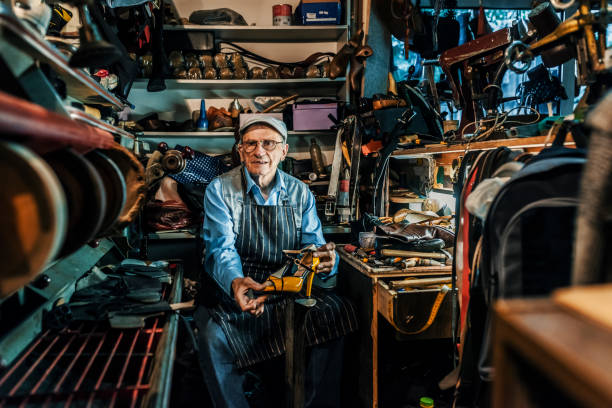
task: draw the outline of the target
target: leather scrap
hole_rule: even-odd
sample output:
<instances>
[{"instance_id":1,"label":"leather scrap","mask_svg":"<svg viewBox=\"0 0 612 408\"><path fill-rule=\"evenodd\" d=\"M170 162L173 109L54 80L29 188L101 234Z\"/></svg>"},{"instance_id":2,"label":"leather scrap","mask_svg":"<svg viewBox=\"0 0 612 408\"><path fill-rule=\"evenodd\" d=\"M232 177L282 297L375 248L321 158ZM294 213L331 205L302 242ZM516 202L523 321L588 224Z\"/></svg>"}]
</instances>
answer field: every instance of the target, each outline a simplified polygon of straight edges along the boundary
<instances>
[{"instance_id":1,"label":"leather scrap","mask_svg":"<svg viewBox=\"0 0 612 408\"><path fill-rule=\"evenodd\" d=\"M444 228L437 226L432 226L416 224L412 224L394 223L395 224L380 225L375 227L375 232L380 235L385 235L409 243L415 241L438 239L443 239L446 248L454 245L454 234L450 231Z\"/></svg>"}]
</instances>

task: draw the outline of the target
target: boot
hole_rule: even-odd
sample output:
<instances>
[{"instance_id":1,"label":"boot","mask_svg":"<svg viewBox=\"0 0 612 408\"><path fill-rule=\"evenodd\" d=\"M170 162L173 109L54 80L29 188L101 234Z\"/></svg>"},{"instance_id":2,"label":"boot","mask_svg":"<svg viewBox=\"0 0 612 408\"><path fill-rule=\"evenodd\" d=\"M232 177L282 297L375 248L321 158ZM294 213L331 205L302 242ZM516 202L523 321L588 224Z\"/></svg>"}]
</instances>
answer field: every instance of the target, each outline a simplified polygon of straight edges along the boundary
<instances>
[{"instance_id":1,"label":"boot","mask_svg":"<svg viewBox=\"0 0 612 408\"><path fill-rule=\"evenodd\" d=\"M333 58L330 65L329 77L332 79L336 79L338 77L345 74L348 63L351 56L355 51L361 44L363 40L364 34L363 29L359 29L351 38L340 50Z\"/></svg>"},{"instance_id":2,"label":"boot","mask_svg":"<svg viewBox=\"0 0 612 408\"><path fill-rule=\"evenodd\" d=\"M349 80L350 88L353 92L357 92L360 88L360 84L361 76L363 69L363 62L369 57L374 54L372 49L369 45L365 45L357 48L351 56L351 67L349 73Z\"/></svg>"}]
</instances>

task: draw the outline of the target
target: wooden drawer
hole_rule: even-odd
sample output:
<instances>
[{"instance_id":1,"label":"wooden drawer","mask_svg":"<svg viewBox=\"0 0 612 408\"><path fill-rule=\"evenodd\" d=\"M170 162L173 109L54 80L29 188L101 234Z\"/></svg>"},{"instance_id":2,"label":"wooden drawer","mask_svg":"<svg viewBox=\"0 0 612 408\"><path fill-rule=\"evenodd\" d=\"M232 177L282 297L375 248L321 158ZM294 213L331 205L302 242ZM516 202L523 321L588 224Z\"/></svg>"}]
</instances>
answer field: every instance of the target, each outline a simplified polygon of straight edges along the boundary
<instances>
[{"instance_id":1,"label":"wooden drawer","mask_svg":"<svg viewBox=\"0 0 612 408\"><path fill-rule=\"evenodd\" d=\"M441 288L405 290L392 290L386 282L379 280L377 284L378 302L378 312L400 333L404 334L407 338L418 339L448 338L452 337L452 294L450 289L443 293ZM430 325L424 329L432 315L432 310L436 303L440 304Z\"/></svg>"}]
</instances>

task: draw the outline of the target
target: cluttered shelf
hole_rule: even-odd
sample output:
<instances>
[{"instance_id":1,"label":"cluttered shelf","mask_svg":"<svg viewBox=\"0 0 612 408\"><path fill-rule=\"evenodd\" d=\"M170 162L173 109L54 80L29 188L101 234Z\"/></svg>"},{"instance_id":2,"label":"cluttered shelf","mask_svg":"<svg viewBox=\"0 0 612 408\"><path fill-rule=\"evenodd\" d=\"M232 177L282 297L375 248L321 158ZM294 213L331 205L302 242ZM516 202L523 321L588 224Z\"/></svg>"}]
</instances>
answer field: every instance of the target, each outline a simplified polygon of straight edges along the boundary
<instances>
[{"instance_id":1,"label":"cluttered shelf","mask_svg":"<svg viewBox=\"0 0 612 408\"><path fill-rule=\"evenodd\" d=\"M399 158L413 158L438 154L452 154L463 153L467 150L490 150L498 147L521 148L541 148L548 144L552 143L552 139L547 136L537 136L533 137L507 139L491 140L468 143L470 142L447 144L448 143L425 145L423 147L417 148L396 150L392 155ZM566 146L574 146L575 144L572 140L564 142Z\"/></svg>"},{"instance_id":2,"label":"cluttered shelf","mask_svg":"<svg viewBox=\"0 0 612 408\"><path fill-rule=\"evenodd\" d=\"M24 24L13 14L8 6L0 3L0 25L3 37L15 48L10 50L5 49L2 53L11 52L28 55L32 58L50 65L66 84L67 94L84 103L93 103L111 107L116 110L122 110L128 105L103 88L83 70L70 67L67 58L48 42L40 37L34 29Z\"/></svg>"},{"instance_id":3,"label":"cluttered shelf","mask_svg":"<svg viewBox=\"0 0 612 408\"><path fill-rule=\"evenodd\" d=\"M184 132L167 132L145 131L138 135L147 139L158 138L163 139L168 138L203 138L210 137L214 138L221 137L234 137L235 133L232 131L206 131ZM336 135L336 132L332 131L288 131L288 137L325 136L332 136Z\"/></svg>"},{"instance_id":4,"label":"cluttered shelf","mask_svg":"<svg viewBox=\"0 0 612 408\"><path fill-rule=\"evenodd\" d=\"M207 32L212 32L216 39L241 42L328 42L339 41L348 28L347 25L298 26L242 26L220 25L194 25L164 25L164 31Z\"/></svg>"},{"instance_id":5,"label":"cluttered shelf","mask_svg":"<svg viewBox=\"0 0 612 408\"><path fill-rule=\"evenodd\" d=\"M297 93L301 96L315 96L336 95L345 84L345 77L333 79L325 78L278 79L256 80L204 80L170 79L165 80L166 89L183 91L190 90L195 91L198 98L225 98L229 97L252 98L259 96L287 96ZM133 89L146 89L149 79L137 79L133 85Z\"/></svg>"},{"instance_id":6,"label":"cluttered shelf","mask_svg":"<svg viewBox=\"0 0 612 408\"><path fill-rule=\"evenodd\" d=\"M67 110L71 118L77 121L88 124L95 127L108 132L115 135L127 139L132 140L134 139L134 135L120 128L116 127L93 116L79 109L72 107L66 107Z\"/></svg>"}]
</instances>

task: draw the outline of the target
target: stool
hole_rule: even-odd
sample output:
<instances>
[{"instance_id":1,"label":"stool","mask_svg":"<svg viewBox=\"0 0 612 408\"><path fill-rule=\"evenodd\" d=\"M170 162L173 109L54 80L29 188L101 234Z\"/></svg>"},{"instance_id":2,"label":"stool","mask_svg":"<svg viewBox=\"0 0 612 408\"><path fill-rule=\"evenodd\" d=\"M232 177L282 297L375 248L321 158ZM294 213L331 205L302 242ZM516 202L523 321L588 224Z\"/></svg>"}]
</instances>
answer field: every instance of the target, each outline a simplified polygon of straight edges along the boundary
<instances>
[{"instance_id":1,"label":"stool","mask_svg":"<svg viewBox=\"0 0 612 408\"><path fill-rule=\"evenodd\" d=\"M300 408L304 406L304 379L306 366L305 363L305 343L306 341L304 329L305 318L308 311L312 306L305 305L299 302L300 299L293 299L289 304L286 311L285 318L286 325L285 330L286 351L285 360L286 408Z\"/></svg>"}]
</instances>

